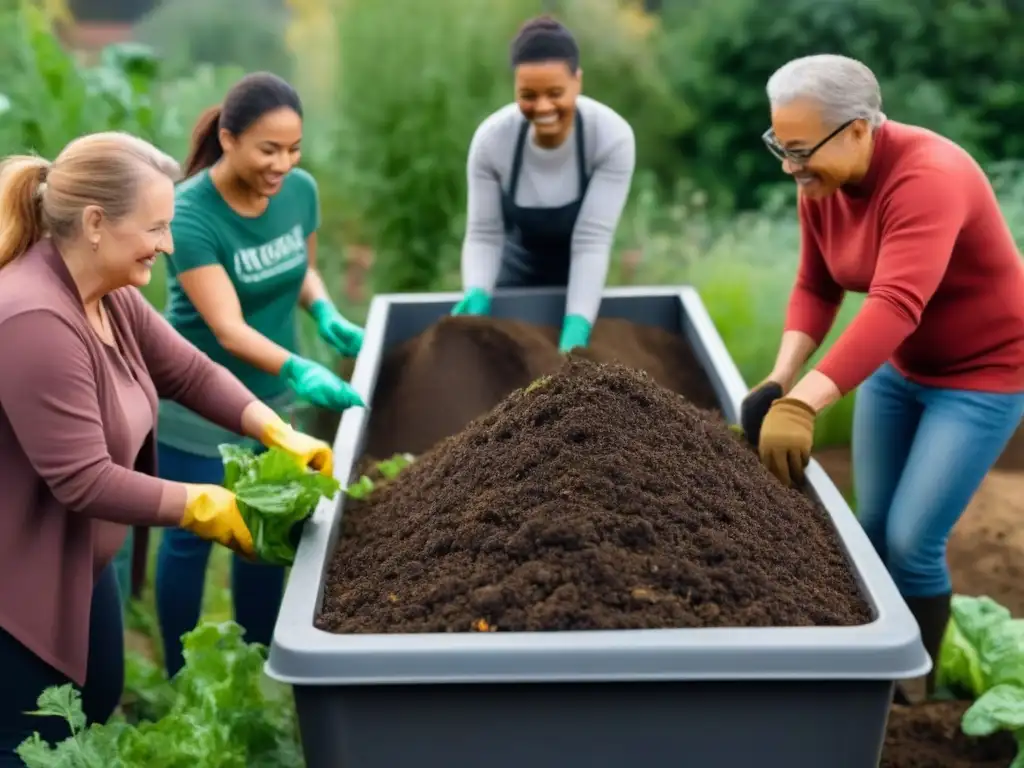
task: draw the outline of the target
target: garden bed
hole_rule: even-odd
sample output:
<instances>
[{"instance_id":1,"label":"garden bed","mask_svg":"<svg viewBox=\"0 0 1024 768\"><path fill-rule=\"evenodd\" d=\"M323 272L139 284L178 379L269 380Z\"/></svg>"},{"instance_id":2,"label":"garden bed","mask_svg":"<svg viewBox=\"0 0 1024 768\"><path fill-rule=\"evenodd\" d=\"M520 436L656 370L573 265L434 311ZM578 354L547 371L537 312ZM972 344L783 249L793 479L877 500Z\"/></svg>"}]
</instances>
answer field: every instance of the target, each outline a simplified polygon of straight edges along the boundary
<instances>
[{"instance_id":1,"label":"garden bed","mask_svg":"<svg viewBox=\"0 0 1024 768\"><path fill-rule=\"evenodd\" d=\"M650 766L676 766L683 751L693 763L735 768L756 763L767 768L861 768L878 763L893 681L925 673L928 664L913 619L838 491L812 462L804 492L781 487L732 428L745 387L696 291L684 288L608 289L590 347L566 362L557 352L557 325L564 310L564 294L554 290L496 296L493 319L447 317L457 294L378 295L370 308L364 345L351 379L370 407L345 413L334 441L337 466L349 484L343 503L308 526L288 584L267 669L272 678L293 685L310 768L348 764L379 768L408 764L454 768L472 765L483 753L495 768L620 765L635 761L635 744L645 744ZM392 463L372 482L361 478L375 460L407 452L416 458L396 473Z\"/></svg>"}]
</instances>

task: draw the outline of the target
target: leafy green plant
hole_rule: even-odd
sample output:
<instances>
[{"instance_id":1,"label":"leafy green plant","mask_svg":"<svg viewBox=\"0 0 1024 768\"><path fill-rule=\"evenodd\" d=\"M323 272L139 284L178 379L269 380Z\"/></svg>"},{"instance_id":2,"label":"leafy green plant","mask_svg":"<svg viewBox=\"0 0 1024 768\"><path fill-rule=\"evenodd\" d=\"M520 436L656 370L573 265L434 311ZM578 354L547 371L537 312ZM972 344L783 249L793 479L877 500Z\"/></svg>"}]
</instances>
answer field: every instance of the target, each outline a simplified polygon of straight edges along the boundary
<instances>
[{"instance_id":1,"label":"leafy green plant","mask_svg":"<svg viewBox=\"0 0 1024 768\"><path fill-rule=\"evenodd\" d=\"M407 466L415 460L412 454L395 454L389 459L376 463L374 468L382 477L385 482L392 480ZM349 485L345 490L346 495L352 498L362 500L367 498L379 486L369 475L363 474L356 482Z\"/></svg>"},{"instance_id":2,"label":"leafy green plant","mask_svg":"<svg viewBox=\"0 0 1024 768\"><path fill-rule=\"evenodd\" d=\"M373 480L368 475L362 475L356 482L349 485L345 491L346 495L352 498L360 500L366 499L372 493L376 486Z\"/></svg>"},{"instance_id":3,"label":"leafy green plant","mask_svg":"<svg viewBox=\"0 0 1024 768\"><path fill-rule=\"evenodd\" d=\"M294 560L302 525L312 514L321 498L332 498L340 488L340 483L335 479L310 470L285 451L275 447L258 454L234 444L224 444L219 447L225 469L223 486L234 492L239 509L253 537L256 554L265 563L290 566Z\"/></svg>"},{"instance_id":4,"label":"leafy green plant","mask_svg":"<svg viewBox=\"0 0 1024 768\"><path fill-rule=\"evenodd\" d=\"M159 73L158 61L152 50L144 46L129 44L110 45L102 53L99 63L92 67L81 67L53 34L49 20L41 9L24 3L18 11L0 14L0 20L5 21L0 37L0 72L15 74L0 81L0 139L6 151L32 151L51 158L69 141L83 134L105 130L124 130L159 143L157 86Z\"/></svg>"},{"instance_id":5,"label":"leafy green plant","mask_svg":"<svg viewBox=\"0 0 1024 768\"><path fill-rule=\"evenodd\" d=\"M395 454L389 459L381 461L376 464L376 470L387 480L394 479L407 466L413 462L414 458L411 454L406 453L402 454Z\"/></svg>"},{"instance_id":6,"label":"leafy green plant","mask_svg":"<svg viewBox=\"0 0 1024 768\"><path fill-rule=\"evenodd\" d=\"M125 669L124 688L120 704L121 712L127 722L134 723L148 720L153 721L160 719L171 711L175 700L173 687L169 686L163 669L143 654L128 649L125 654ZM150 637L156 637L151 632Z\"/></svg>"},{"instance_id":7,"label":"leafy green plant","mask_svg":"<svg viewBox=\"0 0 1024 768\"><path fill-rule=\"evenodd\" d=\"M1009 768L1024 768L1024 619L1014 619L1009 610L990 598L955 595L952 604L952 617L943 640L936 677L937 685L948 695L975 699L963 716L960 729L969 736L982 737L1005 731L1012 733L1018 742L1018 755Z\"/></svg>"},{"instance_id":8,"label":"leafy green plant","mask_svg":"<svg viewBox=\"0 0 1024 768\"><path fill-rule=\"evenodd\" d=\"M47 744L37 731L15 750L28 768L134 768L141 765L156 768L191 768L216 765L220 768L300 768L304 765L292 704L286 689L272 684L263 678L262 669L266 656L265 646L244 643L241 627L234 622L204 623L183 637L185 665L160 696L171 703L165 715L156 720L131 724L118 717L105 724L88 724L82 709L80 692L70 683L42 691L32 716L61 718L69 724L70 737L56 744Z\"/></svg>"}]
</instances>

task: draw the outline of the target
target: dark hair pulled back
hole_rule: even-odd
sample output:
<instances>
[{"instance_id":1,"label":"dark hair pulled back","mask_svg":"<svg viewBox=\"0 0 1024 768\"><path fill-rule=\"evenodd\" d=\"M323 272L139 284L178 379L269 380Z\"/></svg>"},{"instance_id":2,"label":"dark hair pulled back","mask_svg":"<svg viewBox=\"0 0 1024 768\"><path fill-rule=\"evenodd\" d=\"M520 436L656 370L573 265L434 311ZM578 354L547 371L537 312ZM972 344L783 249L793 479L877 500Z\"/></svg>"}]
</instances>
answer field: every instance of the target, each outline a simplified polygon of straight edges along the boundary
<instances>
[{"instance_id":1,"label":"dark hair pulled back","mask_svg":"<svg viewBox=\"0 0 1024 768\"><path fill-rule=\"evenodd\" d=\"M188 154L185 164L184 177L188 178L216 163L224 153L219 137L220 128L225 129L235 136L239 136L264 115L279 108L290 108L302 118L302 105L297 91L285 80L269 72L258 72L246 75L229 90L222 104L208 108L199 117L193 130Z\"/></svg>"},{"instance_id":2,"label":"dark hair pulled back","mask_svg":"<svg viewBox=\"0 0 1024 768\"><path fill-rule=\"evenodd\" d=\"M542 15L529 20L523 24L511 44L510 57L512 69L524 63L535 63L547 61L564 61L573 74L578 70L580 57L578 45L573 35L565 26L549 15Z\"/></svg>"}]
</instances>

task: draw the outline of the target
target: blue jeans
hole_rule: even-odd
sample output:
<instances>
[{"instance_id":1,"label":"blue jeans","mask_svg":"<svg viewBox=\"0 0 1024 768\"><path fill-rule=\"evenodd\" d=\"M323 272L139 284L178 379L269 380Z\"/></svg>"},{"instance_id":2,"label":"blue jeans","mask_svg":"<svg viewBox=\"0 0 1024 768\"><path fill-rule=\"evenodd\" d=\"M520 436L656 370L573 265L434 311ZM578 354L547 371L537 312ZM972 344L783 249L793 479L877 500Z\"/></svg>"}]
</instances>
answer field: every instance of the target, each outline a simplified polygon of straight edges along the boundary
<instances>
[{"instance_id":1,"label":"blue jeans","mask_svg":"<svg viewBox=\"0 0 1024 768\"><path fill-rule=\"evenodd\" d=\"M189 532L174 528L165 528L162 534L156 561L155 592L157 614L163 642L166 672L170 678L183 666L181 636L195 628L199 620L211 543ZM248 562L232 554L231 587L235 620L244 628L247 641L270 645L284 586L285 567ZM159 474L162 478L180 482L221 485L223 479L223 465L220 459L191 454L165 445L158 445Z\"/></svg>"},{"instance_id":2,"label":"blue jeans","mask_svg":"<svg viewBox=\"0 0 1024 768\"><path fill-rule=\"evenodd\" d=\"M946 555L948 537L986 475L1017 428L1024 413L1024 393L1003 394L922 386L908 381L887 362L859 387L854 412L852 445L854 482L859 520L903 597L933 597L952 591Z\"/></svg>"}]
</instances>

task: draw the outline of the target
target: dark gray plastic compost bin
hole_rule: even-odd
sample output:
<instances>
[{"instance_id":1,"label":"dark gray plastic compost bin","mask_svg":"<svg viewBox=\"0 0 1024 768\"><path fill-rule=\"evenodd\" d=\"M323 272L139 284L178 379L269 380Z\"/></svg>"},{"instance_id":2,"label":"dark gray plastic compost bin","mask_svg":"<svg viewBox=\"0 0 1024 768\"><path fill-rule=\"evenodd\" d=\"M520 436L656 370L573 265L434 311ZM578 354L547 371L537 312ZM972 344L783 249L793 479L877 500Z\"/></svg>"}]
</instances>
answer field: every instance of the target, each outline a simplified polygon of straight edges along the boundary
<instances>
[{"instance_id":1,"label":"dark gray plastic compost bin","mask_svg":"<svg viewBox=\"0 0 1024 768\"><path fill-rule=\"evenodd\" d=\"M293 685L308 768L786 768L875 768L878 764L894 681L924 675L931 667L914 620L841 494L814 460L807 476L835 525L875 618L869 625L840 628L728 628L517 633L337 635L317 630L312 623L322 604L325 569L336 543L344 505L323 503L306 528L286 590L266 669L270 678ZM747 388L695 290L684 288L606 289L600 314L673 330L688 338L718 394L724 415L734 422ZM380 295L373 301L352 382L370 405L383 352L419 333L449 311L459 294ZM563 290L501 292L494 300L493 315L560 325L565 301ZM362 449L369 413L357 408L344 413L334 445L337 477L346 482Z\"/></svg>"}]
</instances>

